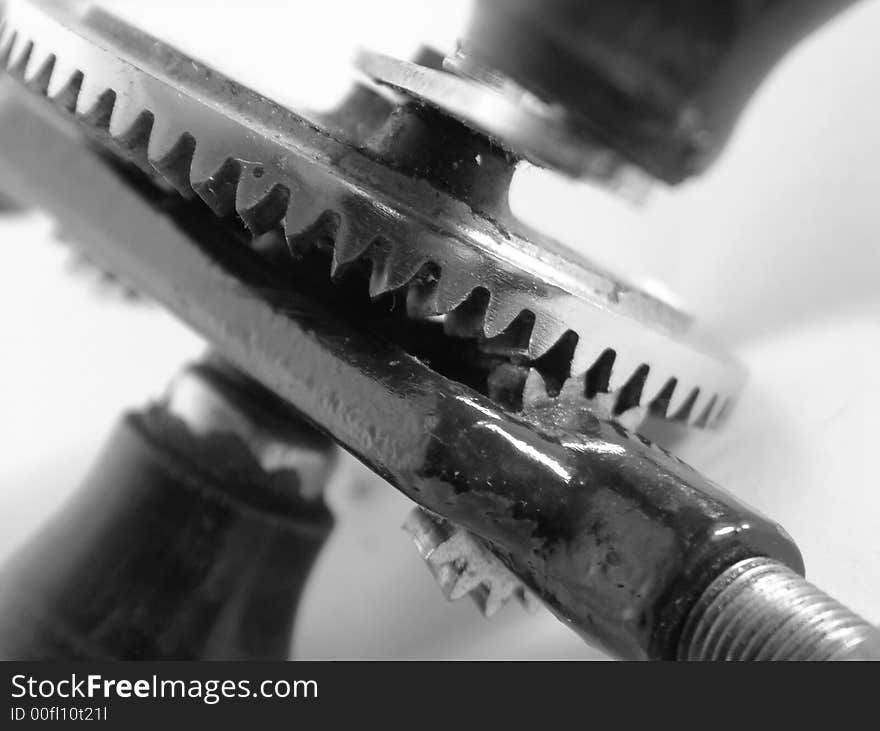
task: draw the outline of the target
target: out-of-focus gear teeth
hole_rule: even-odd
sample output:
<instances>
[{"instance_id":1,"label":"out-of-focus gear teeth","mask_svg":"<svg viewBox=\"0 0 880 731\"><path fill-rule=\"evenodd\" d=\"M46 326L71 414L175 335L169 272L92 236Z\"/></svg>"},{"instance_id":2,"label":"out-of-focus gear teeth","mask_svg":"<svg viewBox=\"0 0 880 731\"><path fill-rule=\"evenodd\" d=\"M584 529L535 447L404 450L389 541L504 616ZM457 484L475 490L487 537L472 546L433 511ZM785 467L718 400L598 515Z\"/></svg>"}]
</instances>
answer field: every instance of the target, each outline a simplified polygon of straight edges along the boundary
<instances>
[{"instance_id":1,"label":"out-of-focus gear teeth","mask_svg":"<svg viewBox=\"0 0 880 731\"><path fill-rule=\"evenodd\" d=\"M672 411L672 420L682 422L690 422L692 414L695 410L696 405L700 397L700 388L694 388L687 396L678 408Z\"/></svg>"},{"instance_id":2,"label":"out-of-focus gear teeth","mask_svg":"<svg viewBox=\"0 0 880 731\"><path fill-rule=\"evenodd\" d=\"M74 112L76 99L83 77L83 73L77 69L75 64L66 62L65 59L56 56L51 78L46 91L48 98L57 101L62 97L65 101L65 106L70 112ZM76 88L76 95L71 94L71 90Z\"/></svg>"},{"instance_id":3,"label":"out-of-focus gear teeth","mask_svg":"<svg viewBox=\"0 0 880 731\"><path fill-rule=\"evenodd\" d=\"M648 408L653 415L661 418L665 418L669 412L672 403L672 399L676 391L677 382L675 378L671 378L667 382L650 403Z\"/></svg>"},{"instance_id":4,"label":"out-of-focus gear teeth","mask_svg":"<svg viewBox=\"0 0 880 731\"><path fill-rule=\"evenodd\" d=\"M112 110L116 95L115 92L109 90L91 75L84 75L80 85L75 107L75 113L84 117L88 116L105 95L109 93L113 93L113 100L110 105Z\"/></svg>"},{"instance_id":5,"label":"out-of-focus gear teeth","mask_svg":"<svg viewBox=\"0 0 880 731\"><path fill-rule=\"evenodd\" d=\"M649 367L643 364L637 368L619 390L617 401L614 408L614 415L618 416L633 408L637 407L641 402L642 395L647 377L649 373Z\"/></svg>"},{"instance_id":6,"label":"out-of-focus gear teeth","mask_svg":"<svg viewBox=\"0 0 880 731\"><path fill-rule=\"evenodd\" d=\"M540 604L537 599L508 568L471 533L421 508L415 508L402 527L412 536L421 556L425 560L447 599L454 601L470 595L486 617L492 617L513 598L517 598L530 613L534 613Z\"/></svg>"},{"instance_id":7,"label":"out-of-focus gear teeth","mask_svg":"<svg viewBox=\"0 0 880 731\"><path fill-rule=\"evenodd\" d=\"M25 76L25 82L35 92L42 95L47 95L49 84L54 73L55 61L54 56L48 56L36 55L38 61L30 64ZM38 60L42 58L46 58L41 62ZM0 67L2 67L2 61L0 61Z\"/></svg>"},{"instance_id":8,"label":"out-of-focus gear teeth","mask_svg":"<svg viewBox=\"0 0 880 731\"><path fill-rule=\"evenodd\" d=\"M21 76L25 74L29 60L32 56L33 47L33 43L29 41L21 41L16 34L12 39L10 46L7 52L6 61L9 72Z\"/></svg>"},{"instance_id":9,"label":"out-of-focus gear teeth","mask_svg":"<svg viewBox=\"0 0 880 731\"><path fill-rule=\"evenodd\" d=\"M715 414L715 407L718 400L717 395L713 395L703 407L694 425L700 428L706 428L713 419Z\"/></svg>"},{"instance_id":10,"label":"out-of-focus gear teeth","mask_svg":"<svg viewBox=\"0 0 880 731\"><path fill-rule=\"evenodd\" d=\"M219 216L239 215L256 235L281 225L292 253L298 255L317 243L333 250L333 274L337 276L358 259L372 259L371 295L407 289L407 312L416 317L442 315L449 334L484 339L500 338L527 312L533 316L525 354L552 378L541 392L534 378L528 378L523 400L555 394L568 376L583 385L583 394L618 393L617 410L652 406L656 414L698 425L717 425L744 380L735 363L696 340L687 343L689 319L584 263L557 254L561 247L505 223L502 228L420 181L412 181L318 130L296 115L238 86L232 103L225 79L144 35L122 55L113 50L115 39L101 34L121 24L100 10L81 15L72 6L14 1L6 6L5 25L0 26L0 65L90 125L104 131L124 156L150 173L157 172L184 197L200 196ZM177 70L170 77L150 59L168 53ZM431 215L425 214L424 192L430 193ZM344 158L344 169L332 161Z\"/></svg>"},{"instance_id":11,"label":"out-of-focus gear teeth","mask_svg":"<svg viewBox=\"0 0 880 731\"><path fill-rule=\"evenodd\" d=\"M716 427L723 423L725 419L727 419L732 405L730 399L724 399L716 411L712 419L709 423L709 427Z\"/></svg>"}]
</instances>

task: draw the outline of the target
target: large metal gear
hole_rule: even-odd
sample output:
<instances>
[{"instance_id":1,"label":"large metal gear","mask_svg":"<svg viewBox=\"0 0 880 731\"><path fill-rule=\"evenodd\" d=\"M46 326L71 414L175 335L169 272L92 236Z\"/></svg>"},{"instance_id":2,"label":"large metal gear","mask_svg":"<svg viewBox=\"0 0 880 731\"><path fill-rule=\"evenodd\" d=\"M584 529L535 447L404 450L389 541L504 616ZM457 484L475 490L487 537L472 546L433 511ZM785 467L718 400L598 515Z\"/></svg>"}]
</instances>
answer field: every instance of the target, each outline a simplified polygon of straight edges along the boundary
<instances>
[{"instance_id":1,"label":"large metal gear","mask_svg":"<svg viewBox=\"0 0 880 731\"><path fill-rule=\"evenodd\" d=\"M526 405L562 395L587 402L602 394L618 416L641 406L658 415L702 426L717 424L740 389L744 374L734 361L695 335L691 319L517 223L507 207L507 186L516 158L475 134L471 145L456 146L450 166L459 176L454 186L400 154L400 144L421 124L436 124L419 105L403 106L366 125L362 109L344 109L334 118L294 113L237 84L101 10L84 6L15 0L7 5L0 30L0 64L30 87L78 117L103 144L171 184L184 196L202 198L220 217L237 213L255 235L281 227L294 256L319 243L332 246L334 276L367 262L372 296L405 291L408 315L419 318L444 316L447 333L481 339L487 349L515 354L522 374L517 402Z\"/></svg>"}]
</instances>

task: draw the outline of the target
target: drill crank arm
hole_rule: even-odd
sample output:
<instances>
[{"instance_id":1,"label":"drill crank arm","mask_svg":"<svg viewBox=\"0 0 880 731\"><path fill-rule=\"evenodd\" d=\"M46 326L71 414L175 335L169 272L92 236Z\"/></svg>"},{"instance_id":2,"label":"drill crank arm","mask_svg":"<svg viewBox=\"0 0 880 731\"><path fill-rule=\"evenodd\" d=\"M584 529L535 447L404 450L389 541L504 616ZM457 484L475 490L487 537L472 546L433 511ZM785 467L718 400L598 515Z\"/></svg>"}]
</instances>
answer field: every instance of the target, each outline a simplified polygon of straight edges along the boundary
<instances>
[{"instance_id":1,"label":"drill crank arm","mask_svg":"<svg viewBox=\"0 0 880 731\"><path fill-rule=\"evenodd\" d=\"M530 422L510 415L481 393L436 372L398 346L370 333L354 315L292 289L271 262L254 251L230 243L221 223L189 222L170 213L85 143L80 133L8 79L0 81L0 163L9 174L15 198L50 211L90 256L163 304L205 337L229 361L297 408L303 415L418 504L478 535L569 627L618 656L628 658L673 658L689 612L706 588L730 566L754 556L770 557L799 573L804 569L796 546L780 527L743 505L671 455L586 412L533 414Z\"/></svg>"}]
</instances>

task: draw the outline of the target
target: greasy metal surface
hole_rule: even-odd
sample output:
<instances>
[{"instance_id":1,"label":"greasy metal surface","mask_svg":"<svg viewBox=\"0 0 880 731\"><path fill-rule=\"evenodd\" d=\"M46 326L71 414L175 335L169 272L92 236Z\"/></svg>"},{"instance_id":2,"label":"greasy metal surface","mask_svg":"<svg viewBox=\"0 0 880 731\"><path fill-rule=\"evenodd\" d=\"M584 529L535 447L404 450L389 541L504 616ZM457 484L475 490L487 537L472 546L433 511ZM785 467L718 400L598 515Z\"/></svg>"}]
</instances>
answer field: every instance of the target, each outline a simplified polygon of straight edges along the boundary
<instances>
[{"instance_id":1,"label":"greasy metal surface","mask_svg":"<svg viewBox=\"0 0 880 731\"><path fill-rule=\"evenodd\" d=\"M565 252L561 246L524 230L511 220L490 218L424 180L395 170L371 153L369 143L338 139L312 122L241 87L102 12L79 13L77 7L16 0L9 5L0 43L0 59L35 91L53 97L102 134L105 141L149 171L156 170L185 195L202 197L219 215L237 212L257 233L281 225L295 254L319 237L334 244L333 272L339 274L364 261L369 262L371 294L406 290L408 310L416 317L444 314L449 322L464 321L481 337L492 338L531 318L523 351L533 361L552 355L565 361L559 369L574 382L568 393L586 392L593 370L606 391L620 394L618 411L650 404L658 414L700 425L711 425L721 418L743 384L743 373L736 363L697 336L688 317Z\"/></svg>"},{"instance_id":2,"label":"greasy metal surface","mask_svg":"<svg viewBox=\"0 0 880 731\"><path fill-rule=\"evenodd\" d=\"M555 425L551 413L540 428L510 416L477 392L439 375L408 354L370 335L367 324L346 319L277 281L278 271L254 253L230 244L220 228L201 227L197 241L145 200L76 136L63 134L55 117L40 117L41 101L4 82L0 118L0 163L15 171L16 197L52 211L66 229L73 230L89 254L132 281L203 334L224 357L290 403L415 502L484 538L504 561L571 628L623 658L672 657L679 629L691 604L715 576L736 560L766 554L802 571L800 555L788 535L671 456L629 435L621 427L582 413L575 433ZM43 171L64 169L64 175L45 175Z\"/></svg>"},{"instance_id":3,"label":"greasy metal surface","mask_svg":"<svg viewBox=\"0 0 880 731\"><path fill-rule=\"evenodd\" d=\"M611 153L636 163L665 182L676 183L707 168L723 148L753 92L780 58L803 37L856 0L726 0L709 3L699 0L478 0L462 49L454 63L458 71L476 77L505 76L565 116L573 136L577 132L594 147L601 142Z\"/></svg>"}]
</instances>

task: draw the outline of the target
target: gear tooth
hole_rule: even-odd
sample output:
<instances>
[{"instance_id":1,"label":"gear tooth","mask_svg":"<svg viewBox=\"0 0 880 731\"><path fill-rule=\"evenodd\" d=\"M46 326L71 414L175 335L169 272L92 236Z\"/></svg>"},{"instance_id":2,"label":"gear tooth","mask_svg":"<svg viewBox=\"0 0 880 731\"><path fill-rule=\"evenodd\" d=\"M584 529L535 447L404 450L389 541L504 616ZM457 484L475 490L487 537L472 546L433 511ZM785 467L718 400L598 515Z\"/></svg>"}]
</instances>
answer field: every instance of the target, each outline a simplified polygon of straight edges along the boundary
<instances>
[{"instance_id":1,"label":"gear tooth","mask_svg":"<svg viewBox=\"0 0 880 731\"><path fill-rule=\"evenodd\" d=\"M592 411L598 416L607 420L616 420L614 412L618 399L618 392L603 392L595 395L590 401Z\"/></svg>"},{"instance_id":2,"label":"gear tooth","mask_svg":"<svg viewBox=\"0 0 880 731\"><path fill-rule=\"evenodd\" d=\"M190 133L183 133L178 135L173 143L167 146L171 135L167 126L163 125L156 119L153 126L153 132L149 143L148 158L154 169L184 197L191 197L193 193L190 177L190 170L193 157L196 147L196 140Z\"/></svg>"},{"instance_id":3,"label":"gear tooth","mask_svg":"<svg viewBox=\"0 0 880 731\"><path fill-rule=\"evenodd\" d=\"M108 88L92 75L86 74L83 78L77 99L75 112L80 116L85 117L91 116L93 109L100 104L108 92ZM111 92L115 101L115 92Z\"/></svg>"},{"instance_id":4,"label":"gear tooth","mask_svg":"<svg viewBox=\"0 0 880 731\"><path fill-rule=\"evenodd\" d=\"M550 349L534 361L534 367L541 371L547 385L548 392L551 397L558 396L565 383L571 380L573 376L572 365L573 355L578 348L580 339L574 331L567 329Z\"/></svg>"},{"instance_id":5,"label":"gear tooth","mask_svg":"<svg viewBox=\"0 0 880 731\"><path fill-rule=\"evenodd\" d=\"M434 308L436 314L445 314L453 310L468 298L469 294L478 286L479 280L470 272L455 275L441 276L436 288Z\"/></svg>"},{"instance_id":6,"label":"gear tooth","mask_svg":"<svg viewBox=\"0 0 880 731\"><path fill-rule=\"evenodd\" d=\"M116 101L108 127L111 136L115 138L121 138L129 135L132 129L136 126L143 115L149 113L139 103L123 94Z\"/></svg>"},{"instance_id":7,"label":"gear tooth","mask_svg":"<svg viewBox=\"0 0 880 731\"><path fill-rule=\"evenodd\" d=\"M264 165L245 161L239 160L240 172L240 179L236 194L236 208L239 213L249 210L259 205L277 183L277 178L268 171Z\"/></svg>"},{"instance_id":8,"label":"gear tooth","mask_svg":"<svg viewBox=\"0 0 880 731\"><path fill-rule=\"evenodd\" d=\"M585 395L587 399L594 399L597 395L610 392L611 375L613 370L616 359L616 351L612 349L606 349L595 358L585 374Z\"/></svg>"},{"instance_id":9,"label":"gear tooth","mask_svg":"<svg viewBox=\"0 0 880 731\"><path fill-rule=\"evenodd\" d=\"M414 282L410 288L409 297L409 304L414 317L428 317L440 315L446 315L463 303L479 284L478 280L469 272L445 273L438 266L437 271L438 276L428 280L421 280ZM422 246L421 251L438 251L436 247Z\"/></svg>"},{"instance_id":10,"label":"gear tooth","mask_svg":"<svg viewBox=\"0 0 880 731\"><path fill-rule=\"evenodd\" d=\"M192 186L197 195L211 208L218 217L225 218L236 211L236 198L241 172L241 165L236 159L228 158L214 167L212 172L206 174L206 170L210 169L212 164L207 162L204 155L199 161L199 149L197 148L192 169Z\"/></svg>"},{"instance_id":11,"label":"gear tooth","mask_svg":"<svg viewBox=\"0 0 880 731\"><path fill-rule=\"evenodd\" d=\"M325 225L324 229L328 228L326 224L332 222L331 231L327 232L331 238L335 236L341 222L338 214L328 211L326 200L318 198L306 188L298 188L292 191L290 204L283 223L284 230L289 240L298 239L307 235L323 217Z\"/></svg>"},{"instance_id":12,"label":"gear tooth","mask_svg":"<svg viewBox=\"0 0 880 731\"><path fill-rule=\"evenodd\" d=\"M660 394L668 385L668 379L664 373L655 368L649 368L648 373L643 385L639 401L639 405L647 406L655 401Z\"/></svg>"},{"instance_id":13,"label":"gear tooth","mask_svg":"<svg viewBox=\"0 0 880 731\"><path fill-rule=\"evenodd\" d=\"M644 386L648 377L650 370L649 366L642 364L635 370L623 386L621 386L617 394L617 400L614 409L614 415L618 416L632 409L637 408L640 404Z\"/></svg>"},{"instance_id":14,"label":"gear tooth","mask_svg":"<svg viewBox=\"0 0 880 731\"><path fill-rule=\"evenodd\" d=\"M670 406L677 387L677 379L673 377L667 380L663 387L650 402L649 409L651 414L660 418L665 418L670 411Z\"/></svg>"},{"instance_id":15,"label":"gear tooth","mask_svg":"<svg viewBox=\"0 0 880 731\"><path fill-rule=\"evenodd\" d=\"M154 118L152 130L148 146L147 155L151 163L157 167L157 172L163 173L159 168L167 158L174 157L175 150L180 144L183 137L189 137L193 142L192 147L194 152L195 146L195 138L166 115L158 114Z\"/></svg>"},{"instance_id":16,"label":"gear tooth","mask_svg":"<svg viewBox=\"0 0 880 731\"><path fill-rule=\"evenodd\" d=\"M83 78L82 72L75 71L68 76L64 73L58 75L57 68L49 84L48 93L49 98L57 105L66 111L73 114L75 110L80 88ZM53 93L53 84L63 79L67 79L64 83L59 85L57 91Z\"/></svg>"},{"instance_id":17,"label":"gear tooth","mask_svg":"<svg viewBox=\"0 0 880 731\"><path fill-rule=\"evenodd\" d=\"M678 408L671 412L673 414L672 419L678 421L686 423L690 421L691 415L700 396L700 388L693 388Z\"/></svg>"},{"instance_id":18,"label":"gear tooth","mask_svg":"<svg viewBox=\"0 0 880 731\"><path fill-rule=\"evenodd\" d=\"M277 227L283 219L288 208L290 197L289 188L277 182L259 203L251 209L239 211L239 214L253 235L259 236Z\"/></svg>"},{"instance_id":19,"label":"gear tooth","mask_svg":"<svg viewBox=\"0 0 880 731\"><path fill-rule=\"evenodd\" d=\"M570 331L570 327L563 322L543 316L536 315L535 321L530 338L528 348L528 354L532 359L537 360L545 355Z\"/></svg>"},{"instance_id":20,"label":"gear tooth","mask_svg":"<svg viewBox=\"0 0 880 731\"><path fill-rule=\"evenodd\" d=\"M613 367L611 371L609 386L609 390L613 392L619 391L625 387L637 374L644 364L641 360L631 352L627 351L615 350L616 355ZM640 384L644 384L644 379L640 377ZM646 378L647 373L643 374Z\"/></svg>"},{"instance_id":21,"label":"gear tooth","mask_svg":"<svg viewBox=\"0 0 880 731\"><path fill-rule=\"evenodd\" d=\"M623 428L635 435L641 427L647 417L649 412L647 407L641 406L637 406L628 409L624 412L616 415L613 417Z\"/></svg>"},{"instance_id":22,"label":"gear tooth","mask_svg":"<svg viewBox=\"0 0 880 731\"><path fill-rule=\"evenodd\" d=\"M8 73L13 76L23 78L25 74L34 50L34 46L33 42L29 40L25 41L21 39L16 38L10 50L7 66Z\"/></svg>"},{"instance_id":23,"label":"gear tooth","mask_svg":"<svg viewBox=\"0 0 880 731\"><path fill-rule=\"evenodd\" d=\"M240 166L234 207L253 235L260 235L279 225L286 216L290 201L290 189L279 182L276 176L271 174L260 164L239 161Z\"/></svg>"},{"instance_id":24,"label":"gear tooth","mask_svg":"<svg viewBox=\"0 0 880 731\"><path fill-rule=\"evenodd\" d=\"M687 401L693 390L690 384L678 382L667 406L665 418L673 421L677 420L677 415L685 406Z\"/></svg>"},{"instance_id":25,"label":"gear tooth","mask_svg":"<svg viewBox=\"0 0 880 731\"><path fill-rule=\"evenodd\" d=\"M717 411L713 420L709 425L710 428L717 428L721 426L726 422L730 415L732 404L731 399L727 398L723 400L723 401Z\"/></svg>"},{"instance_id":26,"label":"gear tooth","mask_svg":"<svg viewBox=\"0 0 880 731\"><path fill-rule=\"evenodd\" d=\"M98 130L106 130L108 129L114 106L116 102L116 93L111 90L107 90L97 98L94 104L87 107L82 107L85 111L81 113L82 119L91 127ZM84 97L81 93L78 102L82 101Z\"/></svg>"},{"instance_id":27,"label":"gear tooth","mask_svg":"<svg viewBox=\"0 0 880 731\"><path fill-rule=\"evenodd\" d=\"M29 65L29 70L26 76L26 81L29 87L36 93L43 97L47 96L50 82L54 73L55 65L55 55L50 55L45 57L40 65L35 64Z\"/></svg>"},{"instance_id":28,"label":"gear tooth","mask_svg":"<svg viewBox=\"0 0 880 731\"><path fill-rule=\"evenodd\" d=\"M694 426L701 428L707 428L714 416L714 412L718 399L717 395L713 395L705 405L701 409L697 418L694 422Z\"/></svg>"},{"instance_id":29,"label":"gear tooth","mask_svg":"<svg viewBox=\"0 0 880 731\"><path fill-rule=\"evenodd\" d=\"M46 96L53 100L60 103L69 111L74 111L77 98L79 94L79 88L83 79L83 74L73 65L64 61L62 57L56 57L52 76L47 87Z\"/></svg>"},{"instance_id":30,"label":"gear tooth","mask_svg":"<svg viewBox=\"0 0 880 731\"><path fill-rule=\"evenodd\" d=\"M539 610L541 606L541 602L535 594L522 585L517 592L517 597L521 604L529 615L535 615Z\"/></svg>"},{"instance_id":31,"label":"gear tooth","mask_svg":"<svg viewBox=\"0 0 880 731\"><path fill-rule=\"evenodd\" d=\"M371 241L371 232L377 230L369 228L362 219L353 220L348 217L343 217L336 233L331 271L331 278L338 278L352 262L356 261L365 252Z\"/></svg>"},{"instance_id":32,"label":"gear tooth","mask_svg":"<svg viewBox=\"0 0 880 731\"><path fill-rule=\"evenodd\" d=\"M370 297L377 297L383 294L400 289L412 281L427 262L424 257L419 251L384 238L374 241L369 252L373 265L370 283ZM408 311L412 315L415 311L408 306Z\"/></svg>"},{"instance_id":33,"label":"gear tooth","mask_svg":"<svg viewBox=\"0 0 880 731\"><path fill-rule=\"evenodd\" d=\"M5 71L8 67L9 58L14 39L14 32L8 32L6 27L4 27L3 32L0 36L0 69Z\"/></svg>"},{"instance_id":34,"label":"gear tooth","mask_svg":"<svg viewBox=\"0 0 880 731\"><path fill-rule=\"evenodd\" d=\"M380 235L390 245L391 249L401 249L399 242L405 242L409 251L404 254L412 259L400 261L404 268L413 264L412 258L419 258L419 243L412 231L402 228L398 218L384 210L370 206L364 206L347 212L342 216L336 235L332 271L334 276L356 261L361 260Z\"/></svg>"},{"instance_id":35,"label":"gear tooth","mask_svg":"<svg viewBox=\"0 0 880 731\"><path fill-rule=\"evenodd\" d=\"M461 529L450 529L454 531L444 540L438 545L433 548L425 557L428 562L435 566L440 566L448 564L462 563L465 559L467 554L466 535Z\"/></svg>"},{"instance_id":36,"label":"gear tooth","mask_svg":"<svg viewBox=\"0 0 880 731\"><path fill-rule=\"evenodd\" d=\"M43 76L46 72L46 66L55 67L55 56L45 51L42 46L34 43L26 66L23 70L21 75L27 85L41 94L45 94L46 85L34 83L37 78Z\"/></svg>"},{"instance_id":37,"label":"gear tooth","mask_svg":"<svg viewBox=\"0 0 880 731\"><path fill-rule=\"evenodd\" d=\"M515 594L517 587L517 582L511 577L511 581L490 581L487 586L487 593L482 606L483 613L486 618L491 618L497 614L510 600Z\"/></svg>"},{"instance_id":38,"label":"gear tooth","mask_svg":"<svg viewBox=\"0 0 880 731\"><path fill-rule=\"evenodd\" d=\"M368 258L371 263L371 270L369 282L369 296L374 299L391 290L388 284L389 280L389 266L388 261L389 255L386 249L387 243L380 239L371 244L368 254Z\"/></svg>"},{"instance_id":39,"label":"gear tooth","mask_svg":"<svg viewBox=\"0 0 880 731\"><path fill-rule=\"evenodd\" d=\"M292 255L296 257L303 256L317 244L324 244L331 248L335 242L341 221L341 217L336 212L329 210L306 197L305 203L301 200L294 200L289 204L287 214L283 226L287 234L288 245Z\"/></svg>"},{"instance_id":40,"label":"gear tooth","mask_svg":"<svg viewBox=\"0 0 880 731\"><path fill-rule=\"evenodd\" d=\"M227 151L216 144L200 141L196 148L191 165L190 177L194 187L212 183L213 179L222 171L234 168L240 173L242 169L241 162L231 157Z\"/></svg>"},{"instance_id":41,"label":"gear tooth","mask_svg":"<svg viewBox=\"0 0 880 731\"><path fill-rule=\"evenodd\" d=\"M447 335L470 338L482 336L483 332L486 311L491 295L485 287L477 287L453 310L447 314L444 320L444 329Z\"/></svg>"},{"instance_id":42,"label":"gear tooth","mask_svg":"<svg viewBox=\"0 0 880 731\"><path fill-rule=\"evenodd\" d=\"M558 398L573 401L577 399L582 399L584 395L584 383L582 377L569 377L562 385L559 391Z\"/></svg>"},{"instance_id":43,"label":"gear tooth","mask_svg":"<svg viewBox=\"0 0 880 731\"><path fill-rule=\"evenodd\" d=\"M422 558L431 564L431 557L435 550L452 536L452 528L448 522L420 507L416 507L408 515L402 527L412 538Z\"/></svg>"},{"instance_id":44,"label":"gear tooth","mask_svg":"<svg viewBox=\"0 0 880 731\"><path fill-rule=\"evenodd\" d=\"M463 570L460 572L449 590L448 597L452 602L461 599L482 586L482 579L480 575L469 567L465 566Z\"/></svg>"},{"instance_id":45,"label":"gear tooth","mask_svg":"<svg viewBox=\"0 0 880 731\"><path fill-rule=\"evenodd\" d=\"M20 59L22 52L26 50L28 46L28 42L23 39L17 31L13 30L5 41L3 46L0 50L0 60L4 69L11 73Z\"/></svg>"},{"instance_id":46,"label":"gear tooth","mask_svg":"<svg viewBox=\"0 0 880 731\"><path fill-rule=\"evenodd\" d=\"M530 369L523 388L522 399L524 408L538 405L550 399L544 378L537 369Z\"/></svg>"},{"instance_id":47,"label":"gear tooth","mask_svg":"<svg viewBox=\"0 0 880 731\"><path fill-rule=\"evenodd\" d=\"M515 298L506 298L492 294L487 305L484 320L483 333L485 337L490 339L498 336L505 331L526 308L522 302L518 302Z\"/></svg>"},{"instance_id":48,"label":"gear tooth","mask_svg":"<svg viewBox=\"0 0 880 731\"><path fill-rule=\"evenodd\" d=\"M22 73L22 77L27 84L32 84L37 77L45 73L45 67L49 64L54 65L54 55L45 51L42 46L34 42L31 51L27 64Z\"/></svg>"},{"instance_id":49,"label":"gear tooth","mask_svg":"<svg viewBox=\"0 0 880 731\"><path fill-rule=\"evenodd\" d=\"M113 136L117 150L121 155L147 173L151 173L153 169L148 159L147 151L154 122L154 115L148 111L142 111L133 121L123 133ZM118 98L114 111L120 106L120 100ZM114 123L111 115L110 127Z\"/></svg>"}]
</instances>

